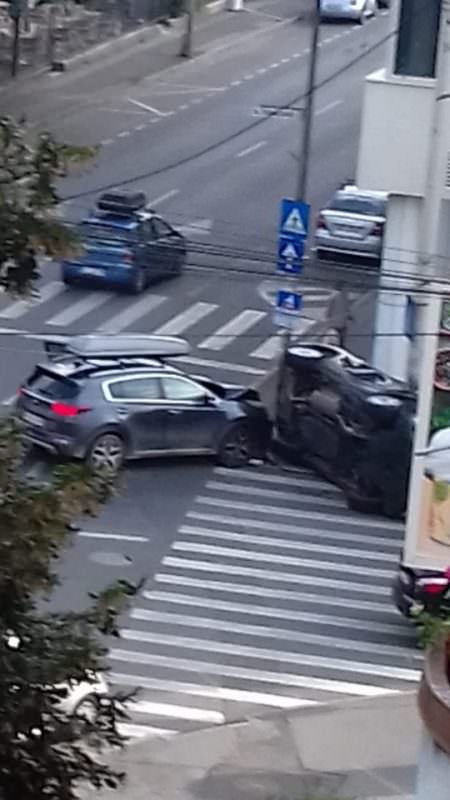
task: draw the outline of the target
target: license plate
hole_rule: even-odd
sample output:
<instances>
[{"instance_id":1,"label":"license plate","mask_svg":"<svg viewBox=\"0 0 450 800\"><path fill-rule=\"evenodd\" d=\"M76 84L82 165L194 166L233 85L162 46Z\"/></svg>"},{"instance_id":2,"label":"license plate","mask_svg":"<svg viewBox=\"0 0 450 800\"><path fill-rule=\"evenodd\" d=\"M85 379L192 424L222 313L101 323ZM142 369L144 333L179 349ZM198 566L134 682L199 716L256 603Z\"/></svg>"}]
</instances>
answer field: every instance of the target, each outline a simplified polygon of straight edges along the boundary
<instances>
[{"instance_id":1,"label":"license plate","mask_svg":"<svg viewBox=\"0 0 450 800\"><path fill-rule=\"evenodd\" d=\"M94 268L87 267L83 267L81 271L83 274L88 275L95 277L103 277L104 273L103 274L103 270Z\"/></svg>"},{"instance_id":2,"label":"license plate","mask_svg":"<svg viewBox=\"0 0 450 800\"><path fill-rule=\"evenodd\" d=\"M44 424L44 419L41 417L32 413L25 411L22 414L22 420L27 423L36 427L42 427Z\"/></svg>"}]
</instances>

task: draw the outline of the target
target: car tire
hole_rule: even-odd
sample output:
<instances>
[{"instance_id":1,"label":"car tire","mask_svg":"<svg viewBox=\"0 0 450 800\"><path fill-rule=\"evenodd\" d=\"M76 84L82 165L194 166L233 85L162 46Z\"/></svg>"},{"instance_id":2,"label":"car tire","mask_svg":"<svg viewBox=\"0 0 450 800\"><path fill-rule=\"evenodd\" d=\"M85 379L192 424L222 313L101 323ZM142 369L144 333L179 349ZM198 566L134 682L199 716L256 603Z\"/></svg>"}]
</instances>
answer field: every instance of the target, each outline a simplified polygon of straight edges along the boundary
<instances>
[{"instance_id":1,"label":"car tire","mask_svg":"<svg viewBox=\"0 0 450 800\"><path fill-rule=\"evenodd\" d=\"M62 279L64 284L67 286L72 286L75 284L75 280L69 276L63 275Z\"/></svg>"},{"instance_id":2,"label":"car tire","mask_svg":"<svg viewBox=\"0 0 450 800\"><path fill-rule=\"evenodd\" d=\"M397 398L386 395L373 395L366 398L365 401L366 408L373 422L382 426L392 424L398 415L402 406L402 402Z\"/></svg>"},{"instance_id":3,"label":"car tire","mask_svg":"<svg viewBox=\"0 0 450 800\"><path fill-rule=\"evenodd\" d=\"M117 433L106 431L96 437L90 446L86 456L86 460L89 466L95 470L107 470L113 473L118 472L123 465L126 457L126 446L122 437Z\"/></svg>"},{"instance_id":4,"label":"car tire","mask_svg":"<svg viewBox=\"0 0 450 800\"><path fill-rule=\"evenodd\" d=\"M130 287L131 293L137 295L142 293L146 287L146 277L145 273L143 269L137 269L134 274Z\"/></svg>"},{"instance_id":5,"label":"car tire","mask_svg":"<svg viewBox=\"0 0 450 800\"><path fill-rule=\"evenodd\" d=\"M294 367L310 367L319 363L323 357L323 353L318 348L302 346L293 346L288 349L286 355L286 363Z\"/></svg>"},{"instance_id":6,"label":"car tire","mask_svg":"<svg viewBox=\"0 0 450 800\"><path fill-rule=\"evenodd\" d=\"M230 468L237 468L245 466L249 461L251 457L251 453L250 438L247 424L244 422L236 422L225 433L219 445L217 452L217 462L222 466Z\"/></svg>"}]
</instances>

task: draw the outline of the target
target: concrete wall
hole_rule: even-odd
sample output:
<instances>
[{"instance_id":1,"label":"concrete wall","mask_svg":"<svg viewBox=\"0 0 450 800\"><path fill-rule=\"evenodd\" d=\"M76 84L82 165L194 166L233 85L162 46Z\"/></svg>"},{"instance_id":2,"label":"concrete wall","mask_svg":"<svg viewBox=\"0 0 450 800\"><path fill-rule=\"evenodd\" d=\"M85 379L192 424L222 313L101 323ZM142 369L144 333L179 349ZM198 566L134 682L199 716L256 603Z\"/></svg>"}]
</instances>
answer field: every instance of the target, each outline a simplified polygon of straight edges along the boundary
<instances>
[{"instance_id":1,"label":"concrete wall","mask_svg":"<svg viewBox=\"0 0 450 800\"><path fill-rule=\"evenodd\" d=\"M388 74L384 68L367 77L363 110L357 176L357 184L363 188L392 192L399 195L424 196L426 189L435 95L435 81L428 79L399 78Z\"/></svg>"}]
</instances>

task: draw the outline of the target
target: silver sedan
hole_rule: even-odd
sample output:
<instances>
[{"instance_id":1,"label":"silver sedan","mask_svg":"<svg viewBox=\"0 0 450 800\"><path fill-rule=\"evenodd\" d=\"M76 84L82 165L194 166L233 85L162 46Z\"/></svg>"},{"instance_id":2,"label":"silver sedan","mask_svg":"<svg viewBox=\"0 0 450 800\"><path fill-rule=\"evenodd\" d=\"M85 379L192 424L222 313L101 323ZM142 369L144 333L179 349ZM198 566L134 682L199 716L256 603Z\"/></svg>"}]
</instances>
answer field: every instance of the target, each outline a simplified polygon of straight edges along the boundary
<instances>
[{"instance_id":1,"label":"silver sedan","mask_svg":"<svg viewBox=\"0 0 450 800\"><path fill-rule=\"evenodd\" d=\"M326 20L339 19L359 22L361 25L368 17L376 15L378 5L377 0L321 0L320 5L320 14L322 20Z\"/></svg>"}]
</instances>

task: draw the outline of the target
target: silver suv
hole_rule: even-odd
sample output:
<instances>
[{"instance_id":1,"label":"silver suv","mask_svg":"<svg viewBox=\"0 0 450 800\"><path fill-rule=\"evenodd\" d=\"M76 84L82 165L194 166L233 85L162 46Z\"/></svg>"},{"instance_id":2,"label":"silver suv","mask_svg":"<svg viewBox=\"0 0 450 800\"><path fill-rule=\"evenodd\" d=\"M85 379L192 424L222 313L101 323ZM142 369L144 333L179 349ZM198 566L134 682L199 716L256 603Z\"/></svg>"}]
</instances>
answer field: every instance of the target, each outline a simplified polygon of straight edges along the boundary
<instances>
[{"instance_id":1,"label":"silver suv","mask_svg":"<svg viewBox=\"0 0 450 800\"><path fill-rule=\"evenodd\" d=\"M327 206L320 212L316 228L314 243L318 258L324 258L339 254L349 256L363 256L379 262L381 258L384 227L386 219L386 209L387 195L381 192L363 191L352 185L345 185L335 193Z\"/></svg>"},{"instance_id":2,"label":"silver suv","mask_svg":"<svg viewBox=\"0 0 450 800\"><path fill-rule=\"evenodd\" d=\"M94 468L107 467L116 471L125 460L152 456L215 454L222 466L237 467L246 464L251 457L263 457L270 439L271 423L257 391L251 388L213 382L207 378L189 375L166 362L189 353L188 342L173 337L84 335L73 337L43 337L48 360L38 365L18 391L16 411L27 440L55 454L85 460Z\"/></svg>"}]
</instances>

